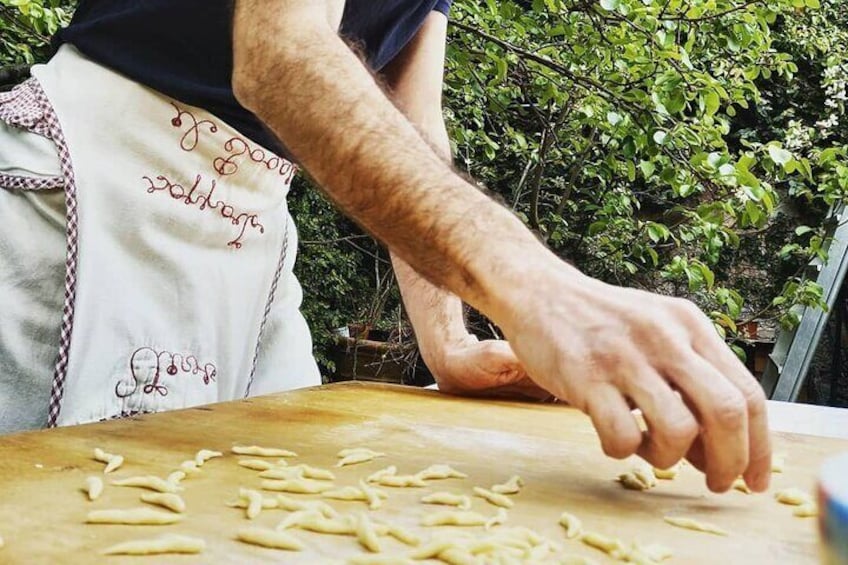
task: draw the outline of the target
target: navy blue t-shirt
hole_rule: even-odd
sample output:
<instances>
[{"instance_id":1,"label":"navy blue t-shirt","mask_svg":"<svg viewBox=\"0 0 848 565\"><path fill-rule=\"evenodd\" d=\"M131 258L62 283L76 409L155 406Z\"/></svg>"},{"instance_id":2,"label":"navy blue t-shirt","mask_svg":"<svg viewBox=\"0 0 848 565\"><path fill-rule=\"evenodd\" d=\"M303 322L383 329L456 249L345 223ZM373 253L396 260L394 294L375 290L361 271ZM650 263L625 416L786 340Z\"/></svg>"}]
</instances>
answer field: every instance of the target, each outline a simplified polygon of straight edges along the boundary
<instances>
[{"instance_id":1,"label":"navy blue t-shirt","mask_svg":"<svg viewBox=\"0 0 848 565\"><path fill-rule=\"evenodd\" d=\"M55 44L70 43L91 59L128 77L183 102L206 109L258 143L277 151L283 151L278 142L261 124L258 119L236 101L231 86L232 64L232 38L231 34L232 0L82 0L69 27L58 33ZM453 0L347 0L341 27L342 34L363 49L369 67L377 72L393 59L414 36L431 11L438 10L447 14Z\"/></svg>"}]
</instances>

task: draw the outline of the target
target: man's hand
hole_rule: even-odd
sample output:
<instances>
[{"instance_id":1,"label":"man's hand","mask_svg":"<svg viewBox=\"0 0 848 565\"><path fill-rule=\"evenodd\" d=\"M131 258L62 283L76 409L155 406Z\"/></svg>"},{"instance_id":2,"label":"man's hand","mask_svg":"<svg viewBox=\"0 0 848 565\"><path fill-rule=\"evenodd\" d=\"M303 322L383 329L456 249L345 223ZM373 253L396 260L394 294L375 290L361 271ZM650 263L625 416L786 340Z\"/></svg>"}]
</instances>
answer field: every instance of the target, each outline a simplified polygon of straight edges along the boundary
<instances>
[{"instance_id":1,"label":"man's hand","mask_svg":"<svg viewBox=\"0 0 848 565\"><path fill-rule=\"evenodd\" d=\"M469 334L465 340L441 344L441 358L430 361L427 365L432 371L441 391L451 394L475 396L521 398L544 400L550 398L551 394L537 385L529 377L507 342L500 340L487 340L481 341Z\"/></svg>"},{"instance_id":2,"label":"man's hand","mask_svg":"<svg viewBox=\"0 0 848 565\"><path fill-rule=\"evenodd\" d=\"M532 276L533 285L512 294L509 310L514 313L506 325L501 324L516 354L536 383L590 415L600 436L605 453L620 458L637 453L657 467L667 467L684 456L705 473L710 489L724 492L741 473L752 490L765 491L770 479L770 445L764 394L760 386L716 333L710 322L692 302L609 285L580 275L555 264L549 272ZM641 409L650 430L642 434L631 412L632 404Z\"/></svg>"}]
</instances>

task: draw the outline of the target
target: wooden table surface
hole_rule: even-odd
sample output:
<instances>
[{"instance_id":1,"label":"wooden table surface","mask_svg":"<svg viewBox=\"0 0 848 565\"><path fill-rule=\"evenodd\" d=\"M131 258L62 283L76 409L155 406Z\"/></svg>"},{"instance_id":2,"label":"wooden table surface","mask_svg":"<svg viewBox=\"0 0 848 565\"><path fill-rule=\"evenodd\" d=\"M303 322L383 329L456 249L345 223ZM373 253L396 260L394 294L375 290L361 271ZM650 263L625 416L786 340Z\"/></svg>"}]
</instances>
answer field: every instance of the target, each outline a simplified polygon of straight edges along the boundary
<instances>
[{"instance_id":1,"label":"wooden table surface","mask_svg":"<svg viewBox=\"0 0 848 565\"><path fill-rule=\"evenodd\" d=\"M527 481L509 513L508 526L525 525L562 544L565 552L591 557L599 563L615 563L602 553L566 538L556 519L565 509L581 517L586 528L627 541L660 543L674 549L675 556L666 563L701 564L816 563L818 542L815 519L794 518L792 508L778 504L771 495L748 495L735 491L720 496L708 492L699 473L687 466L674 481L664 481L648 492L625 491L613 479L630 464L605 458L587 417L564 406L468 400L419 389L348 383L117 421L0 437L0 534L7 544L0 551L0 563L328 563L362 553L354 538L297 532L308 548L300 554L246 546L233 538L239 527L249 524L242 511L225 506L240 486L258 488L257 473L238 466L234 455L209 461L198 476L184 480L187 518L179 525L160 527L86 525L83 520L90 509L139 507L139 489L107 486L102 498L90 503L79 489L88 475L102 475L103 465L90 457L95 446L126 457L126 465L108 479L151 474L163 477L200 449L227 451L235 444L256 444L298 451L296 461L331 469L341 448L365 445L388 455L370 463L337 470L336 486L348 485L386 465L397 464L401 473L412 473L435 463L448 463L471 475L465 480L437 481L421 489L390 489L386 506L371 513L374 519L412 527L426 539L433 531L419 526L420 517L440 508L419 503L421 495L438 489L468 494L473 486L490 486L518 473ZM776 451L786 453L786 472L774 475L773 488L799 487L812 492L817 471L825 457L848 450L847 411L771 403ZM205 538L209 547L201 556L105 557L99 553L111 544L132 539L155 537L166 532ZM674 528L662 522L665 515L687 516L714 523L730 531L728 538ZM280 510L268 510L252 523L273 528L285 514ZM363 503L332 502L341 512L365 511ZM386 541L385 551L396 556L409 552L402 544ZM496 509L476 498L473 509L490 516Z\"/></svg>"}]
</instances>

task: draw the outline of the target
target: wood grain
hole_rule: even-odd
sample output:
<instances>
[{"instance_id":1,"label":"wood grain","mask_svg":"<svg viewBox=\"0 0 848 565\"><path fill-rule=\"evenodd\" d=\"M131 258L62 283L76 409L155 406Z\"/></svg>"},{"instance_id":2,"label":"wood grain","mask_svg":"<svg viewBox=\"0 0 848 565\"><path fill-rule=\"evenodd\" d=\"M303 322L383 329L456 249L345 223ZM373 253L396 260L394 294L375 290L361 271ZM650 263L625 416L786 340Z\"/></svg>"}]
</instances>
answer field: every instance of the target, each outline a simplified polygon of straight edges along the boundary
<instances>
[{"instance_id":1,"label":"wood grain","mask_svg":"<svg viewBox=\"0 0 848 565\"><path fill-rule=\"evenodd\" d=\"M390 498L370 516L413 528L427 536L430 532L417 525L423 515L439 508L419 503L420 496L439 490L470 494L473 486L489 487L519 473L526 483L509 514L509 525L529 526L562 543L570 552L594 557L600 563L612 563L596 551L566 538L557 518L566 510L580 517L586 528L629 541L661 543L675 549L671 563L760 563L805 564L817 561L816 519L795 519L790 508L776 503L771 495L751 496L736 491L723 495L709 494L698 472L687 466L675 481L664 481L648 492L626 491L613 479L629 465L605 457L587 417L564 406L468 400L450 397L435 392L384 385L350 383L119 421L0 437L0 534L7 544L0 552L1 563L193 563L326 563L362 552L354 538L298 533L308 550L299 554L251 547L235 540L237 528L248 525L274 526L287 514L270 509L249 523L242 509L229 508L223 503L234 498L239 487L259 488L259 473L238 466L229 448L238 444L286 448L301 455L291 460L331 469L341 448L360 446L386 452L388 456L366 464L337 469L337 486L355 485L358 479L392 463L400 474L414 473L434 463L449 463L471 478L435 481L427 488L387 489ZM109 480L147 474L164 477L203 448L224 451L226 456L208 461L200 474L183 480L188 511L182 524L158 527L85 525L88 510L139 506L140 489L110 487ZM825 457L848 448L848 441L782 433L775 434L776 451L787 453L786 473L775 475L772 490L793 486L813 491L817 468ZM205 538L209 547L203 555L134 558L101 556L99 552L115 543L173 533ZM81 489L88 475L102 473L103 465L90 457L95 446L126 457L124 467L103 479L108 484L101 498L90 503ZM665 514L691 517L716 524L731 532L727 539L673 528L662 522ZM365 511L364 503L331 502L340 511ZM476 497L473 510L489 515L497 509ZM404 552L401 543L385 540L386 552Z\"/></svg>"}]
</instances>

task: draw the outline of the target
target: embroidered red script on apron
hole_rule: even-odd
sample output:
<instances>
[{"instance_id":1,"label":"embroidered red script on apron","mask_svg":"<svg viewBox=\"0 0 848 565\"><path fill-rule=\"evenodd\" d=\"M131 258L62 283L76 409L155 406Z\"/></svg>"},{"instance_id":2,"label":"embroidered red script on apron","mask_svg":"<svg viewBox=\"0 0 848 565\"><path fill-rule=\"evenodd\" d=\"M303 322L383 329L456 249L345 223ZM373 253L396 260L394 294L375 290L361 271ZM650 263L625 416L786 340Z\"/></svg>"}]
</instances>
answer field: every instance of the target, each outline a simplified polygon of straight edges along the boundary
<instances>
[{"instance_id":1,"label":"embroidered red script on apron","mask_svg":"<svg viewBox=\"0 0 848 565\"><path fill-rule=\"evenodd\" d=\"M172 100L89 61L68 44L46 65L33 67L33 79L0 97L0 120L53 140L61 162L61 178L41 179L0 175L0 187L13 190L65 190L67 211L67 259L63 318L47 425L55 426L189 406L320 383L307 327L299 311L302 292L292 273L297 237L285 201L296 166L252 142L209 113Z\"/></svg>"}]
</instances>

